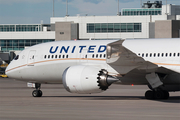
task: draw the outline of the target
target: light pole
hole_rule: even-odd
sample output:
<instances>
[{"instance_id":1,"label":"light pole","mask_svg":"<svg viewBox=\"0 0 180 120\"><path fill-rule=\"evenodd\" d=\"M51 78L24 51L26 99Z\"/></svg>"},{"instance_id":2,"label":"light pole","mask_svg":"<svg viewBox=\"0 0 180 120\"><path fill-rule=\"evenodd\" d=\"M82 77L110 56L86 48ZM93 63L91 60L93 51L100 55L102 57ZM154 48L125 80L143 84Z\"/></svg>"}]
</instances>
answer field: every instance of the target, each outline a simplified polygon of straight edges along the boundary
<instances>
[{"instance_id":1,"label":"light pole","mask_svg":"<svg viewBox=\"0 0 180 120\"><path fill-rule=\"evenodd\" d=\"M167 0L166 1L166 16L167 14Z\"/></svg>"},{"instance_id":2,"label":"light pole","mask_svg":"<svg viewBox=\"0 0 180 120\"><path fill-rule=\"evenodd\" d=\"M54 16L54 0L53 1L53 18Z\"/></svg>"},{"instance_id":3,"label":"light pole","mask_svg":"<svg viewBox=\"0 0 180 120\"><path fill-rule=\"evenodd\" d=\"M118 1L118 10L117 14L119 17L119 0Z\"/></svg>"},{"instance_id":4,"label":"light pole","mask_svg":"<svg viewBox=\"0 0 180 120\"><path fill-rule=\"evenodd\" d=\"M68 0L66 0L66 16L70 16L68 14Z\"/></svg>"}]
</instances>

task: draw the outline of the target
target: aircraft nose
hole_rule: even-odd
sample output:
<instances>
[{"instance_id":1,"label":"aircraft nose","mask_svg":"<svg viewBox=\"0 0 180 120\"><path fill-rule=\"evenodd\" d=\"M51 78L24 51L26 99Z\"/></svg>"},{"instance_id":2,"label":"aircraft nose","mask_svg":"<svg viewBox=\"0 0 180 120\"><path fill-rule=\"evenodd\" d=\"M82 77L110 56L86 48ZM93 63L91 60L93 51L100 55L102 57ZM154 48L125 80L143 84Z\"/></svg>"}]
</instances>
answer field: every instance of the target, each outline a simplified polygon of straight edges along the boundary
<instances>
[{"instance_id":1,"label":"aircraft nose","mask_svg":"<svg viewBox=\"0 0 180 120\"><path fill-rule=\"evenodd\" d=\"M6 69L5 72L5 73L9 78L10 74L10 64L9 64Z\"/></svg>"},{"instance_id":2,"label":"aircraft nose","mask_svg":"<svg viewBox=\"0 0 180 120\"><path fill-rule=\"evenodd\" d=\"M5 73L9 78L13 78L15 74L15 70L14 72L13 67L11 64L11 62L7 67L5 71Z\"/></svg>"}]
</instances>

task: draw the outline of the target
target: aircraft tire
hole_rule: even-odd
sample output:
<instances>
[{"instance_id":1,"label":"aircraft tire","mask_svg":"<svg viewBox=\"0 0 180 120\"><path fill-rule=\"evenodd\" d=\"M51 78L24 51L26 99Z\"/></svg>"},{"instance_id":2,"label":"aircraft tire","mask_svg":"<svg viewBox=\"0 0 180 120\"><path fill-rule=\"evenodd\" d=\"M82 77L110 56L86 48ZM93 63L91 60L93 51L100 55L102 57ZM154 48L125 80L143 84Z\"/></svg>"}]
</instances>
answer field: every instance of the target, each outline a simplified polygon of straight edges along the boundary
<instances>
[{"instance_id":1,"label":"aircraft tire","mask_svg":"<svg viewBox=\"0 0 180 120\"><path fill-rule=\"evenodd\" d=\"M42 93L43 94L41 90L38 90L39 94L39 97L42 97Z\"/></svg>"},{"instance_id":2,"label":"aircraft tire","mask_svg":"<svg viewBox=\"0 0 180 120\"><path fill-rule=\"evenodd\" d=\"M148 90L147 92L146 90L145 97L147 99L154 99L154 91Z\"/></svg>"},{"instance_id":3,"label":"aircraft tire","mask_svg":"<svg viewBox=\"0 0 180 120\"><path fill-rule=\"evenodd\" d=\"M164 99L165 97L165 95L163 91L156 91L154 94L154 98L157 99Z\"/></svg>"},{"instance_id":4,"label":"aircraft tire","mask_svg":"<svg viewBox=\"0 0 180 120\"><path fill-rule=\"evenodd\" d=\"M168 99L169 97L169 92L164 90L163 92L164 94L164 99Z\"/></svg>"},{"instance_id":5,"label":"aircraft tire","mask_svg":"<svg viewBox=\"0 0 180 120\"><path fill-rule=\"evenodd\" d=\"M42 95L42 91L40 90L35 90L32 92L32 96L35 97L41 97Z\"/></svg>"}]
</instances>

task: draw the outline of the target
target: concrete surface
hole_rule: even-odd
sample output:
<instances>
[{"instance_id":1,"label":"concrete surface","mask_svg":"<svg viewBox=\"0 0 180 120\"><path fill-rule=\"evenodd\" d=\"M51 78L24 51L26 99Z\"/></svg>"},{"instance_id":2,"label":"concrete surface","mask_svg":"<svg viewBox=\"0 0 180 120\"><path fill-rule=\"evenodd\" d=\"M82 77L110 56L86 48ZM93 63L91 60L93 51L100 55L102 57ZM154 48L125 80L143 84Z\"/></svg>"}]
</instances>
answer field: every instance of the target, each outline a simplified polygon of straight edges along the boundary
<instances>
[{"instance_id":1,"label":"concrete surface","mask_svg":"<svg viewBox=\"0 0 180 120\"><path fill-rule=\"evenodd\" d=\"M144 92L148 89L147 86L133 86L113 85L105 92L97 94L87 95L72 94L67 92L62 85L42 85L43 97L39 98L33 98L31 94L32 94L33 89L26 87L26 83L7 78L0 78L0 120L158 120L180 120L180 92L170 93L171 97L167 100L156 101L154 100L146 100L144 97Z\"/></svg>"}]
</instances>

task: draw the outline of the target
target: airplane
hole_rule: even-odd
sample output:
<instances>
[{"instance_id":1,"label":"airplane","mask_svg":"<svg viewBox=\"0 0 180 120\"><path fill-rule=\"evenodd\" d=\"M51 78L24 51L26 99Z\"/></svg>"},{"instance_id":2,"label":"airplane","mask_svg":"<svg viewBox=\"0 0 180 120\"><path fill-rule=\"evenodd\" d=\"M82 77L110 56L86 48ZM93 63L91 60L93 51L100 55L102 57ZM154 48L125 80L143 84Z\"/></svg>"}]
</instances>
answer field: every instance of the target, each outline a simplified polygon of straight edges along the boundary
<instances>
[{"instance_id":1,"label":"airplane","mask_svg":"<svg viewBox=\"0 0 180 120\"><path fill-rule=\"evenodd\" d=\"M72 93L85 94L100 93L107 90L111 84L134 85L146 85L150 88L145 93L145 99L169 99L169 92L180 91L180 38L174 39L170 38L168 39L133 39L127 40L123 39L117 40L81 40L57 41L51 42L35 45L24 50L15 57L13 61L9 64L6 70L6 73L9 78L26 82L28 87L34 87L35 89L32 93L32 97L41 97L43 93L42 93L41 89L41 84L62 84L67 91Z\"/></svg>"}]
</instances>

